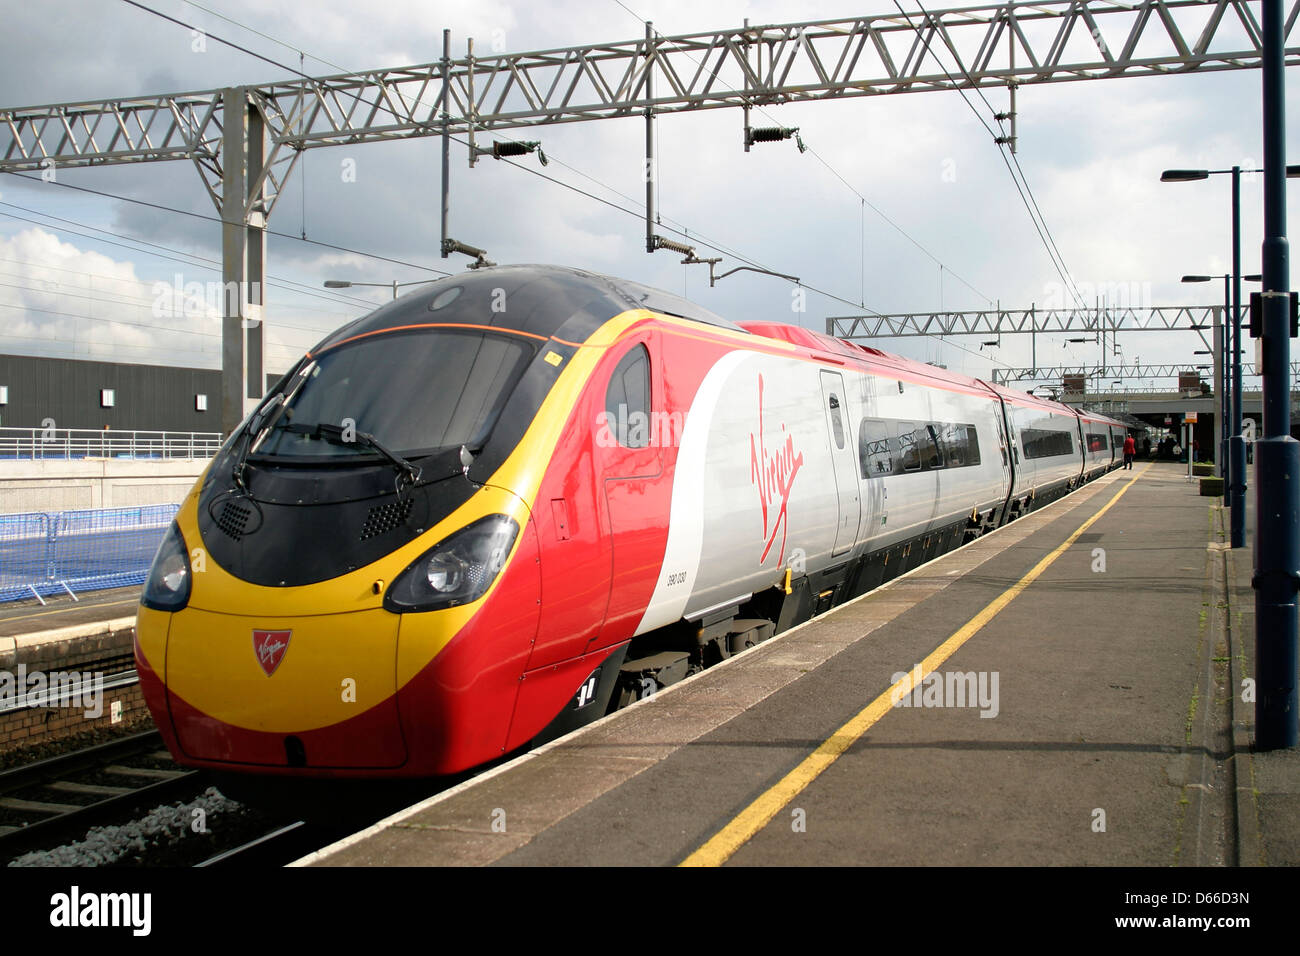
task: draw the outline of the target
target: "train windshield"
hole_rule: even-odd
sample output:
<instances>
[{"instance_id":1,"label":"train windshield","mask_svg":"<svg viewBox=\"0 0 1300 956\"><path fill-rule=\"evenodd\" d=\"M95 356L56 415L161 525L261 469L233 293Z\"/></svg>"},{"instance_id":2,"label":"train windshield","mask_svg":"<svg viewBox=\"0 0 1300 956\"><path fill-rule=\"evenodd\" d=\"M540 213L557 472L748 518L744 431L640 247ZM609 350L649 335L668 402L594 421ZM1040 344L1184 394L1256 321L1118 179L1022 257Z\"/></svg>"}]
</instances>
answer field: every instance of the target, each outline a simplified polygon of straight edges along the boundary
<instances>
[{"instance_id":1,"label":"train windshield","mask_svg":"<svg viewBox=\"0 0 1300 956\"><path fill-rule=\"evenodd\" d=\"M371 435L386 448L408 457L449 447L481 445L535 351L530 342L517 336L493 334L477 330L440 328L373 334L322 352L300 387L287 398L285 409L254 454L262 456L323 458L374 454L365 443L346 441L348 428ZM343 429L343 441L323 440L318 425Z\"/></svg>"}]
</instances>

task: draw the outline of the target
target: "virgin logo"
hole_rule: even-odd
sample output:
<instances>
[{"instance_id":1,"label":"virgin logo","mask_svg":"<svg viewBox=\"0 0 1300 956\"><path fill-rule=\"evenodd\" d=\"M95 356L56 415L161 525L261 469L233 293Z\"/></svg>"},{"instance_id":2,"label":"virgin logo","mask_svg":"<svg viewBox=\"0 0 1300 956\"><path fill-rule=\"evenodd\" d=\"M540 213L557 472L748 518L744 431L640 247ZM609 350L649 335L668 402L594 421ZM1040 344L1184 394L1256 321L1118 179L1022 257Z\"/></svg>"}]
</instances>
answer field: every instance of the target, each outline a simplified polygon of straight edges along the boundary
<instances>
[{"instance_id":1,"label":"virgin logo","mask_svg":"<svg viewBox=\"0 0 1300 956\"><path fill-rule=\"evenodd\" d=\"M765 544L760 560L760 565L766 561L779 531L781 535L781 546L778 559L779 564L784 563L784 553L788 532L788 507L793 481L804 461L802 452L796 453L793 446L793 436L785 433L783 442L771 453L766 447L763 414L763 377L759 375L759 425L757 437L751 432L751 482L757 486L763 519ZM783 423L780 430L786 431Z\"/></svg>"},{"instance_id":2,"label":"virgin logo","mask_svg":"<svg viewBox=\"0 0 1300 956\"><path fill-rule=\"evenodd\" d=\"M268 676L272 675L281 663L292 632L289 630L275 631L253 630L253 646L259 664Z\"/></svg>"}]
</instances>

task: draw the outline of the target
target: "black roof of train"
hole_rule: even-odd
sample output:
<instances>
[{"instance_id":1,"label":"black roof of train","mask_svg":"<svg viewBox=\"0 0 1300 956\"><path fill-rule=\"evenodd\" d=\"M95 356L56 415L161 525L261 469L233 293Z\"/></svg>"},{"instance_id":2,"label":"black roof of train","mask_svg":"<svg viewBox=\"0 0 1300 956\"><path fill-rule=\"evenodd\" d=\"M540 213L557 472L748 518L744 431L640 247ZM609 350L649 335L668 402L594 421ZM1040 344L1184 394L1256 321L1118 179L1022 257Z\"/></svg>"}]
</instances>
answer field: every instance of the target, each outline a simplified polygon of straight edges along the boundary
<instances>
[{"instance_id":1,"label":"black roof of train","mask_svg":"<svg viewBox=\"0 0 1300 956\"><path fill-rule=\"evenodd\" d=\"M487 326L581 343L604 322L629 309L642 308L743 332L739 326L677 295L634 282L567 267L544 265L510 265L475 270L434 281L336 330L311 351L319 352L356 336L393 329L439 323Z\"/></svg>"}]
</instances>

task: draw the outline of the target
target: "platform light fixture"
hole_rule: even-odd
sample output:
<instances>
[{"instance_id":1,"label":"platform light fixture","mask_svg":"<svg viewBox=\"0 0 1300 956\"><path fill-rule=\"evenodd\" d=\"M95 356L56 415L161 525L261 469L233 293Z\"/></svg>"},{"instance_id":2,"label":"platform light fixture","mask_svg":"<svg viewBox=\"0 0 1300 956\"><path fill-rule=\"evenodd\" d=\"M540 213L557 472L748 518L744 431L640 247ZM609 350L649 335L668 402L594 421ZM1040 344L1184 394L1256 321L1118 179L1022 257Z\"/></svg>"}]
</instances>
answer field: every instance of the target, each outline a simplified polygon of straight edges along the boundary
<instances>
[{"instance_id":1,"label":"platform light fixture","mask_svg":"<svg viewBox=\"0 0 1300 956\"><path fill-rule=\"evenodd\" d=\"M1239 283L1233 283L1231 307L1227 313L1234 318L1226 327L1226 347L1231 357L1231 387L1223 389L1231 398L1228 447L1228 469L1224 476L1225 495L1230 498L1230 541L1232 549L1245 546L1245 495L1246 457L1244 439L1242 435L1242 375L1240 359L1240 326L1241 298ZM1161 172L1161 182L1188 182L1208 179L1211 175L1230 175L1232 182L1232 275L1241 276L1240 231L1240 182L1242 173L1263 173L1264 169L1242 169L1239 165L1226 169L1171 169ZM1287 165L1284 170L1287 178L1300 178L1300 165ZM1187 276L1183 281L1208 281Z\"/></svg>"},{"instance_id":2,"label":"platform light fixture","mask_svg":"<svg viewBox=\"0 0 1300 956\"><path fill-rule=\"evenodd\" d=\"M382 283L341 280L326 280L323 284L324 288L335 289L345 289L360 286L391 288L393 300L397 298L399 288L439 281L438 279L428 279L406 282L399 282L395 280L390 283Z\"/></svg>"},{"instance_id":3,"label":"platform light fixture","mask_svg":"<svg viewBox=\"0 0 1300 956\"><path fill-rule=\"evenodd\" d=\"M1234 350L1232 343L1235 335L1239 340L1239 332L1233 332L1238 323L1229 324L1228 317L1232 315L1231 284L1231 273L1218 276L1193 274L1183 276L1181 282L1191 284L1208 282L1222 277L1224 284L1224 296L1223 365L1220 414L1223 424L1219 452L1219 469L1223 482L1225 507L1232 508L1233 485L1230 479L1232 464L1230 451L1231 447L1232 410L1234 406L1233 391L1240 387L1241 380L1231 356L1240 356L1239 346ZM1248 281L1262 281L1262 275L1254 274L1241 277ZM1210 354L1202 350L1193 354Z\"/></svg>"}]
</instances>

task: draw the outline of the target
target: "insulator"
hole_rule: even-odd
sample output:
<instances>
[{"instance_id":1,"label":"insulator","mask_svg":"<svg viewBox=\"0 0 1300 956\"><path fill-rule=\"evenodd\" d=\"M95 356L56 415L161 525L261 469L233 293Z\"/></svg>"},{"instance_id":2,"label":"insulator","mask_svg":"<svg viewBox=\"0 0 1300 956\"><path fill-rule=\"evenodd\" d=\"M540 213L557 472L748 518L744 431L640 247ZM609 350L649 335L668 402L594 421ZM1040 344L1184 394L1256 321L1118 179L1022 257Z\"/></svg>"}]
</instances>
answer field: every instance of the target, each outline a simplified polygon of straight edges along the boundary
<instances>
[{"instance_id":1,"label":"insulator","mask_svg":"<svg viewBox=\"0 0 1300 956\"><path fill-rule=\"evenodd\" d=\"M494 142L493 147L493 154L495 158L509 157L526 155L532 151L537 144L520 142Z\"/></svg>"},{"instance_id":2,"label":"insulator","mask_svg":"<svg viewBox=\"0 0 1300 956\"><path fill-rule=\"evenodd\" d=\"M688 256L694 254L694 247L667 239L660 236L654 236L656 248L663 248L678 252Z\"/></svg>"},{"instance_id":3,"label":"insulator","mask_svg":"<svg viewBox=\"0 0 1300 956\"><path fill-rule=\"evenodd\" d=\"M778 127L765 127L761 128L752 128L750 132L751 142L773 142L788 139L795 133L794 129Z\"/></svg>"}]
</instances>

